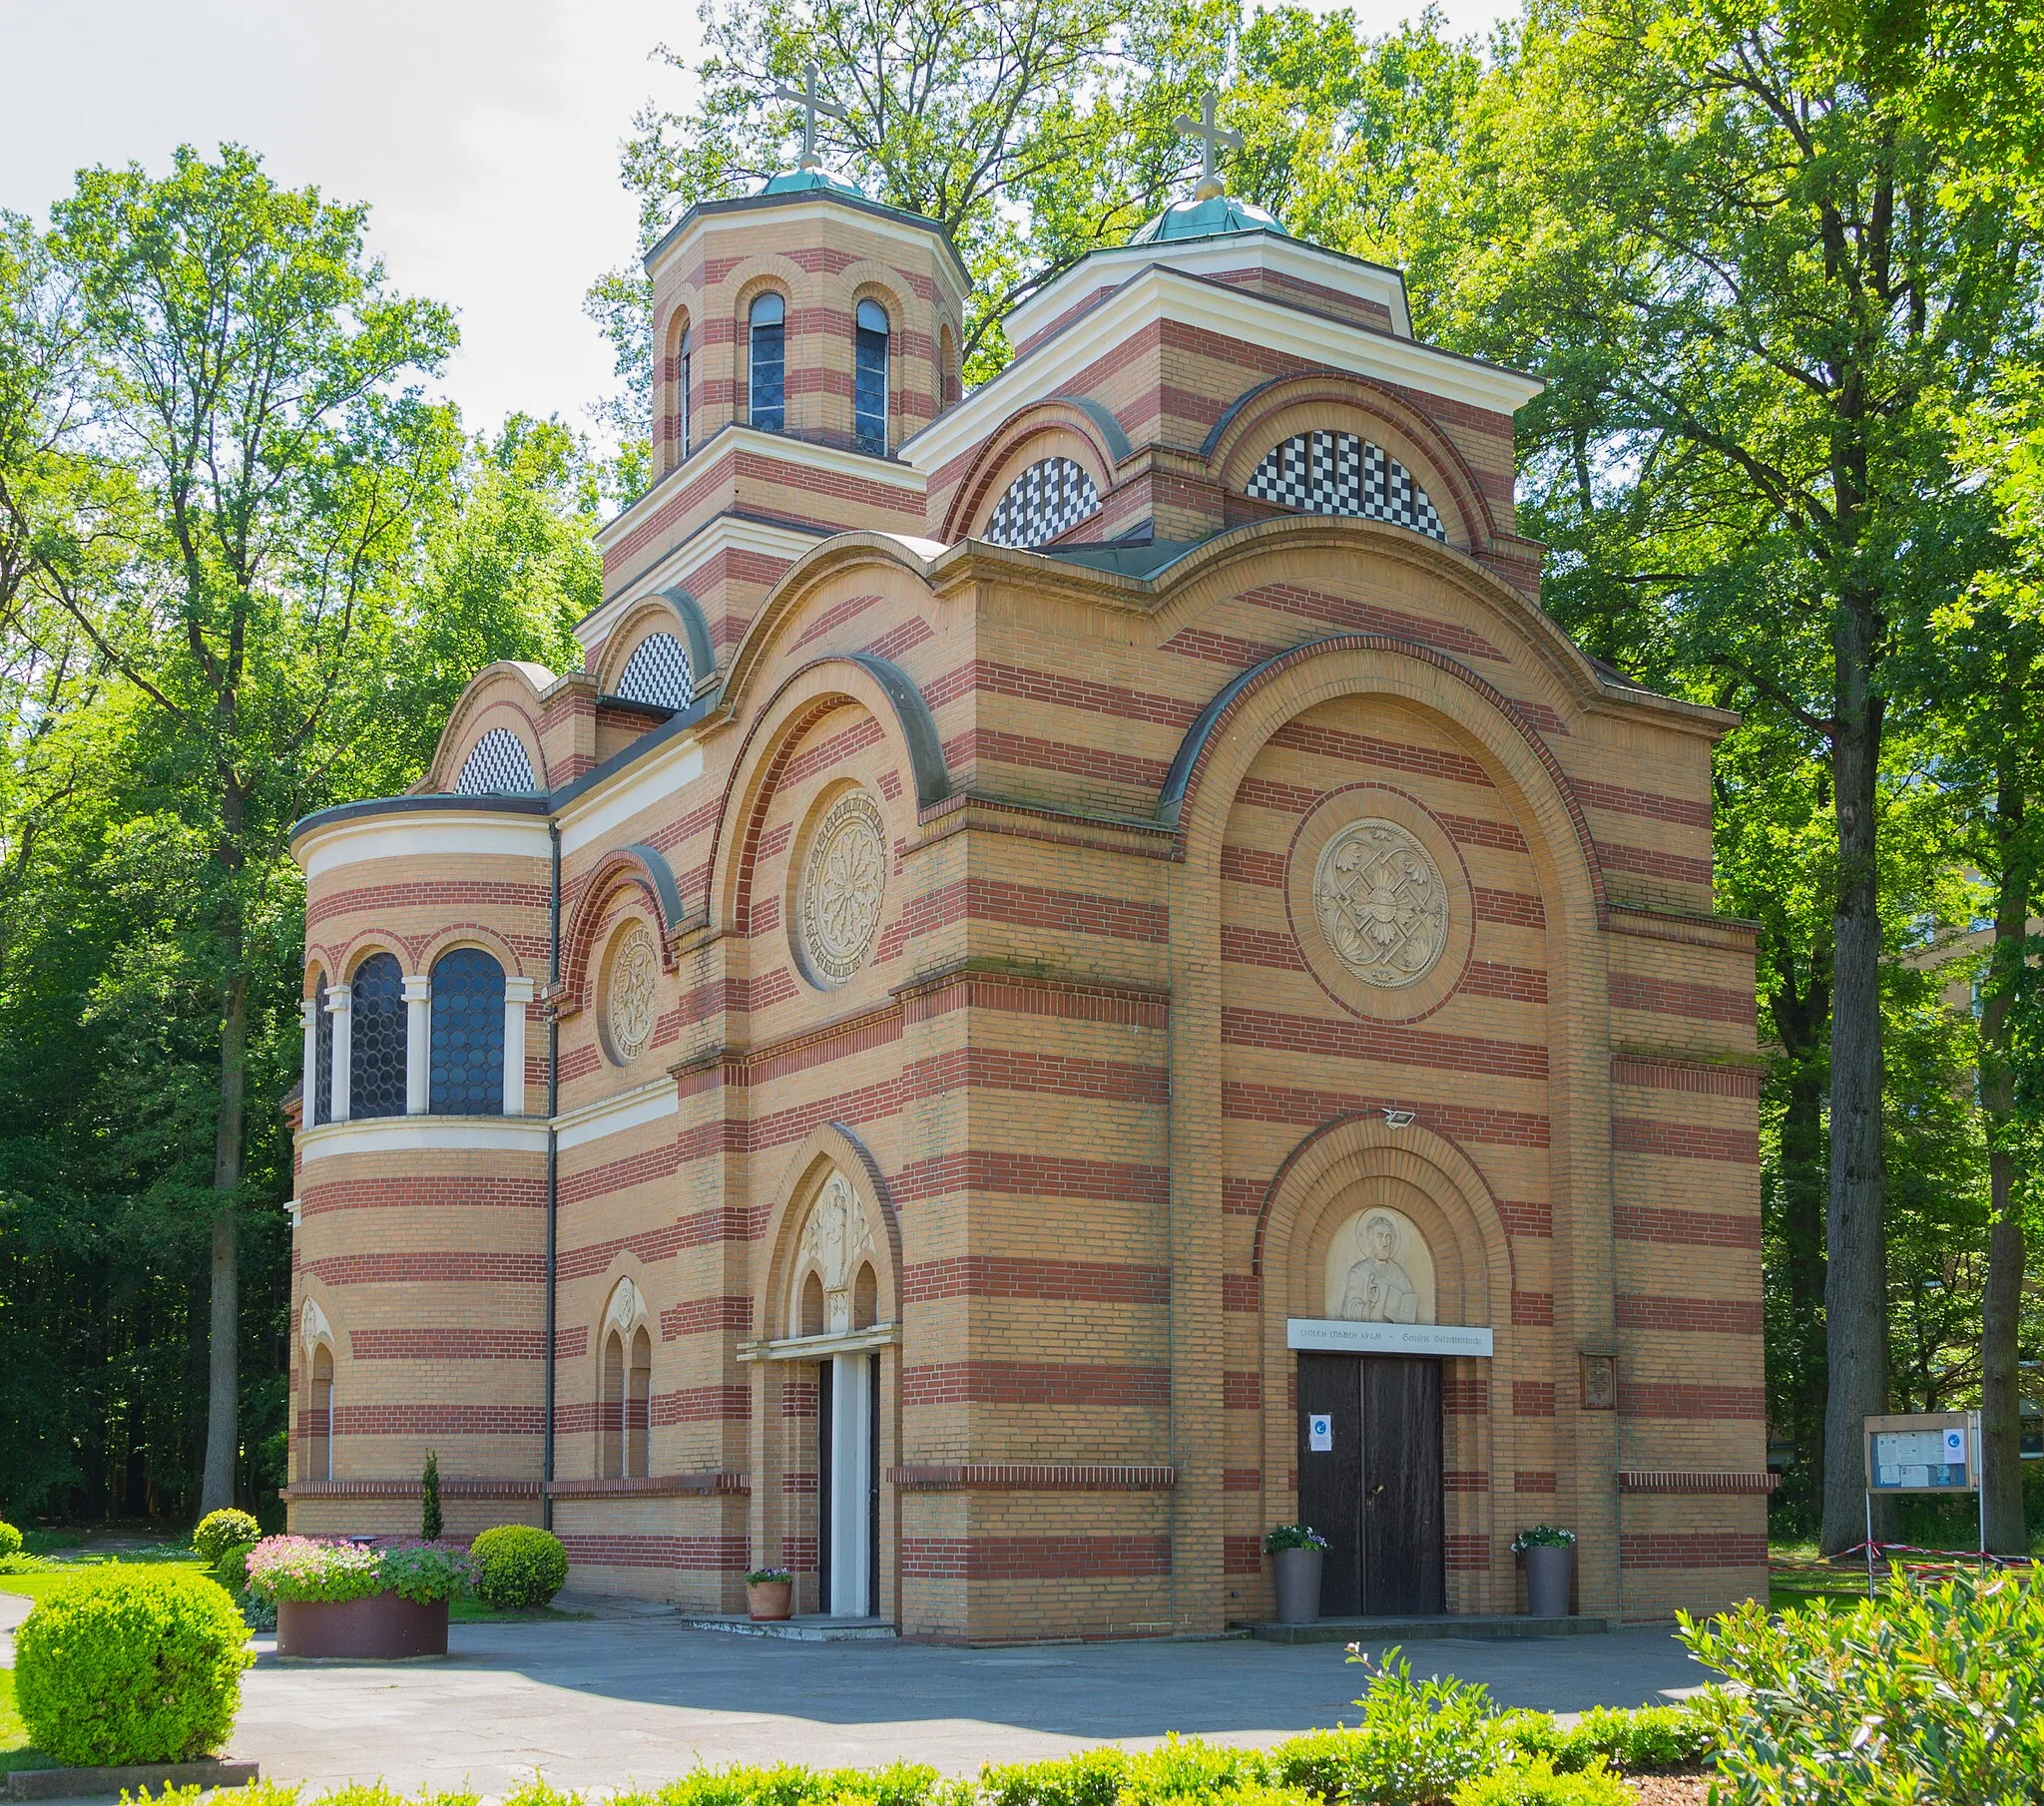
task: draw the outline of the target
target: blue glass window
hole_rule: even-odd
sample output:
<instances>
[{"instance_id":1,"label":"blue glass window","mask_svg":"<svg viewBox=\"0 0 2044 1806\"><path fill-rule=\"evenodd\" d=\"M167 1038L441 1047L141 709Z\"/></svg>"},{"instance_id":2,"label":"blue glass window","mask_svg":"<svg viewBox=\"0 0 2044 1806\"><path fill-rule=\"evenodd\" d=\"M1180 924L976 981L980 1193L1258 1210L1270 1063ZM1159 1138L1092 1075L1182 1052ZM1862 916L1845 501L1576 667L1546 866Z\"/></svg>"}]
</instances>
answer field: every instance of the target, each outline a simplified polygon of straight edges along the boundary
<instances>
[{"instance_id":1,"label":"blue glass window","mask_svg":"<svg viewBox=\"0 0 2044 1806\"><path fill-rule=\"evenodd\" d=\"M889 324L886 312L876 301L869 299L858 302L855 317L854 432L859 450L884 454L887 448L888 362Z\"/></svg>"},{"instance_id":2,"label":"blue glass window","mask_svg":"<svg viewBox=\"0 0 2044 1806\"><path fill-rule=\"evenodd\" d=\"M779 294L769 291L757 296L750 309L750 423L757 427L777 432L785 429L784 304Z\"/></svg>"},{"instance_id":3,"label":"blue glass window","mask_svg":"<svg viewBox=\"0 0 2044 1806\"><path fill-rule=\"evenodd\" d=\"M352 1015L349 1094L351 1118L387 1117L405 1114L407 1103L407 1016L401 968L394 955L377 952L357 966L352 983Z\"/></svg>"},{"instance_id":4,"label":"blue glass window","mask_svg":"<svg viewBox=\"0 0 2044 1806\"><path fill-rule=\"evenodd\" d=\"M457 948L441 956L431 970L430 1111L443 1115L501 1115L503 1111L505 977L499 962L478 948Z\"/></svg>"},{"instance_id":5,"label":"blue glass window","mask_svg":"<svg viewBox=\"0 0 2044 1806\"><path fill-rule=\"evenodd\" d=\"M314 992L314 1073L312 1077L311 1123L317 1125L331 1122L332 1058L332 1018L328 1011L328 990L322 975Z\"/></svg>"}]
</instances>

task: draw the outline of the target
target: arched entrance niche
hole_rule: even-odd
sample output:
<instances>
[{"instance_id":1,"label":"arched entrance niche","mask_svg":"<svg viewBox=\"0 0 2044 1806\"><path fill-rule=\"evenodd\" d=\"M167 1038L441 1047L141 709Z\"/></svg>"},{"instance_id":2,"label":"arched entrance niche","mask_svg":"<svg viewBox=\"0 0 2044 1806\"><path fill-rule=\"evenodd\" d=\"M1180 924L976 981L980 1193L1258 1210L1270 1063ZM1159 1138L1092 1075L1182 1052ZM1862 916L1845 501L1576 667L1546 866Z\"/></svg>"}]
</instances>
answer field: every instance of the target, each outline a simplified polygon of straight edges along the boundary
<instances>
[{"instance_id":1,"label":"arched entrance niche","mask_svg":"<svg viewBox=\"0 0 2044 1806\"><path fill-rule=\"evenodd\" d=\"M1509 1397L1512 1256L1505 1228L1485 1180L1452 1142L1415 1123L1395 1128L1379 1118L1349 1117L1318 1129L1296 1148L1272 1185L1257 1226L1256 1269L1260 1281L1264 1472L1272 1522L1290 1522L1298 1516L1298 1353L1286 1345L1290 1319L1432 1323L1491 1327L1494 1357L1439 1358L1447 1611L1472 1612L1510 1609L1511 1574L1475 1566L1468 1558L1494 1544L1491 1476L1511 1471L1509 1415L1499 1401Z\"/></svg>"},{"instance_id":2,"label":"arched entrance niche","mask_svg":"<svg viewBox=\"0 0 2044 1806\"><path fill-rule=\"evenodd\" d=\"M899 1226L872 1154L840 1124L814 1130L795 1153L770 1216L752 1301L756 1337L743 1356L754 1368L752 1423L752 1563L793 1571L796 1610L852 1618L897 1616L896 1514L885 1472L898 1463L900 1304Z\"/></svg>"}]
</instances>

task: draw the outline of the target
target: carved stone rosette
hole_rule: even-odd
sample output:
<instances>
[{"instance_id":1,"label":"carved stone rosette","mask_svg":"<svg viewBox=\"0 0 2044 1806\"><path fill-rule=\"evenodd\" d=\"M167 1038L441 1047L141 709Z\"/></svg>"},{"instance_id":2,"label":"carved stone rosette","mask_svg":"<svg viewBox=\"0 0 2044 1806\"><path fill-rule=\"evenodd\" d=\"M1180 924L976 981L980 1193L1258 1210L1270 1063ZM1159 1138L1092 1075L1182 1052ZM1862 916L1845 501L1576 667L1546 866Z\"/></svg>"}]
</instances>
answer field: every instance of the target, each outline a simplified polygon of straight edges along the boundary
<instances>
[{"instance_id":1,"label":"carved stone rosette","mask_svg":"<svg viewBox=\"0 0 2044 1806\"><path fill-rule=\"evenodd\" d=\"M1396 822L1367 818L1349 825L1326 843L1315 865L1312 890L1314 914L1326 942L1343 965L1362 982L1381 989L1397 989L1417 983L1434 968L1447 944L1449 921L1446 886L1431 856L1417 838Z\"/></svg>"},{"instance_id":2,"label":"carved stone rosette","mask_svg":"<svg viewBox=\"0 0 2044 1806\"><path fill-rule=\"evenodd\" d=\"M828 810L812 835L803 870L798 903L801 954L812 978L825 987L845 982L863 965L871 950L880 920L888 862L885 827L878 810L862 790L847 790Z\"/></svg>"}]
</instances>

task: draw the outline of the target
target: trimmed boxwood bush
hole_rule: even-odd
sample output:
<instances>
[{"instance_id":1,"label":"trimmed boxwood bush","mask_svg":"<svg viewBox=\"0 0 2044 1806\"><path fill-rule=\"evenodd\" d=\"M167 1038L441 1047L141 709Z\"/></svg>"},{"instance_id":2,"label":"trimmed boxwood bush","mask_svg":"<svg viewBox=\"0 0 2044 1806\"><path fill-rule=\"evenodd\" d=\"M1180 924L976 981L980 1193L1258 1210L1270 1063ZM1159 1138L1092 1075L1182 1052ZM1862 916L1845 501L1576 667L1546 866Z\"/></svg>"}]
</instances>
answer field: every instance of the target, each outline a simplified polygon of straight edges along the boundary
<instances>
[{"instance_id":1,"label":"trimmed boxwood bush","mask_svg":"<svg viewBox=\"0 0 2044 1806\"><path fill-rule=\"evenodd\" d=\"M131 1567L113 1563L64 1581L38 1601L16 1633L16 1705L33 1742L61 1764L84 1766L186 1761L211 1752L227 1742L240 1707L241 1672L253 1660L241 1614L225 1590L205 1576L172 1567Z\"/></svg>"},{"instance_id":2,"label":"trimmed boxwood bush","mask_svg":"<svg viewBox=\"0 0 2044 1806\"><path fill-rule=\"evenodd\" d=\"M547 1531L530 1526L508 1525L488 1529L474 1540L470 1553L476 1569L475 1590L485 1602L499 1609L530 1609L545 1605L559 1592L567 1577L567 1559L562 1541Z\"/></svg>"},{"instance_id":3,"label":"trimmed boxwood bush","mask_svg":"<svg viewBox=\"0 0 2044 1806\"><path fill-rule=\"evenodd\" d=\"M12 1525L0 1520L0 1560L19 1556L23 1549L23 1540L21 1532Z\"/></svg>"},{"instance_id":4,"label":"trimmed boxwood bush","mask_svg":"<svg viewBox=\"0 0 2044 1806\"><path fill-rule=\"evenodd\" d=\"M253 1515L239 1510L225 1509L209 1514L201 1520L193 1535L193 1548L209 1567L217 1566L224 1554L235 1545L257 1543L262 1535L258 1522Z\"/></svg>"},{"instance_id":5,"label":"trimmed boxwood bush","mask_svg":"<svg viewBox=\"0 0 2044 1806\"><path fill-rule=\"evenodd\" d=\"M226 1550L212 1568L213 1577L239 1599L248 1589L249 1582L248 1564L250 1555L256 1546L254 1542L235 1544Z\"/></svg>"}]
</instances>

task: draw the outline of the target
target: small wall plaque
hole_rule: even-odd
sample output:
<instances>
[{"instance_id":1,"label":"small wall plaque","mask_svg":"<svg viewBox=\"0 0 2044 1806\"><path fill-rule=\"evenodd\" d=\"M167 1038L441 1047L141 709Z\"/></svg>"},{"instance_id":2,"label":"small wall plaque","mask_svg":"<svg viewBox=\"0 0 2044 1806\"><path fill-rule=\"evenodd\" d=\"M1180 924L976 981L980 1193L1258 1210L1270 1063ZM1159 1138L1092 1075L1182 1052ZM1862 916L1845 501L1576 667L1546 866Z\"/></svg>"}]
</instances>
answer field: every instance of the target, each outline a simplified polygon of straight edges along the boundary
<instances>
[{"instance_id":1,"label":"small wall plaque","mask_svg":"<svg viewBox=\"0 0 2044 1806\"><path fill-rule=\"evenodd\" d=\"M1616 1363L1614 1356L1584 1353L1580 1357L1581 1393L1581 1408L1586 1411L1615 1411L1617 1406Z\"/></svg>"}]
</instances>

